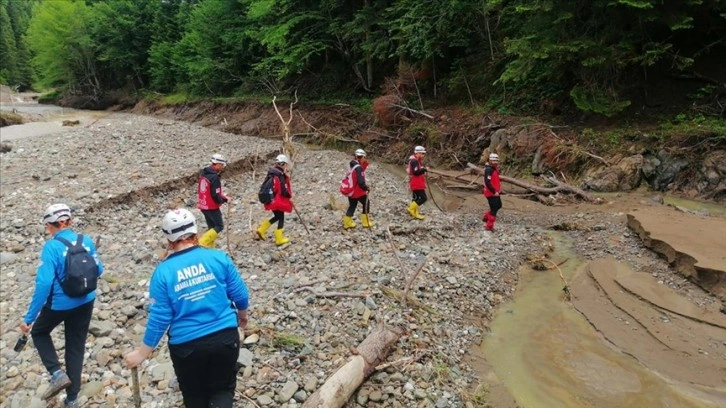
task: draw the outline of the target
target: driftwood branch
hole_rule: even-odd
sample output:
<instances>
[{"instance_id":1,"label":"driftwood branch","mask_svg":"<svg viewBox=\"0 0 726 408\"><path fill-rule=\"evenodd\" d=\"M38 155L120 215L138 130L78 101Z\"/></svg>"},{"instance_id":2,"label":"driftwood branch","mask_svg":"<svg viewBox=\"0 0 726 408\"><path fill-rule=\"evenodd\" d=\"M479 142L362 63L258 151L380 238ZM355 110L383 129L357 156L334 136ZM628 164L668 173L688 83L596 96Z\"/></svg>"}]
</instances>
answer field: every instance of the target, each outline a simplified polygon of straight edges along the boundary
<instances>
[{"instance_id":1,"label":"driftwood branch","mask_svg":"<svg viewBox=\"0 0 726 408\"><path fill-rule=\"evenodd\" d=\"M405 268L400 258L397 253L397 251L393 242L392 234L390 230L390 226L386 228L386 237L394 257L397 261L402 273L405 273Z\"/></svg>"},{"instance_id":2,"label":"driftwood branch","mask_svg":"<svg viewBox=\"0 0 726 408\"><path fill-rule=\"evenodd\" d=\"M470 177L472 173L469 171L456 176L452 176L447 173L438 171L433 169L428 168L428 173L447 178L462 181L471 185L477 184L477 180Z\"/></svg>"},{"instance_id":3,"label":"driftwood branch","mask_svg":"<svg viewBox=\"0 0 726 408\"><path fill-rule=\"evenodd\" d=\"M406 282L402 296L403 300L403 307L405 308L407 304L408 293L412 284L423 269L426 263L428 257L426 256L413 275Z\"/></svg>"},{"instance_id":4,"label":"driftwood branch","mask_svg":"<svg viewBox=\"0 0 726 408\"><path fill-rule=\"evenodd\" d=\"M251 206L248 212L248 227L250 232L254 233L255 231L255 230L252 225L252 208Z\"/></svg>"},{"instance_id":5,"label":"driftwood branch","mask_svg":"<svg viewBox=\"0 0 726 408\"><path fill-rule=\"evenodd\" d=\"M541 177L550 183L555 185L559 192L564 192L573 194L589 202L597 202L597 200L589 195L585 191L581 189L562 182L558 180L553 176L550 177L542 176Z\"/></svg>"},{"instance_id":6,"label":"driftwood branch","mask_svg":"<svg viewBox=\"0 0 726 408\"><path fill-rule=\"evenodd\" d=\"M591 153L587 151L583 150L582 153L599 161L607 166L609 166L611 165L608 161L601 157L597 155Z\"/></svg>"},{"instance_id":7,"label":"driftwood branch","mask_svg":"<svg viewBox=\"0 0 726 408\"><path fill-rule=\"evenodd\" d=\"M533 265L534 269L543 270L548 270L557 269L560 278L564 285L562 289L565 295L565 300L571 301L571 293L570 288L567 281L564 276L560 266L566 262L567 262L568 258L559 263L556 263L543 256L536 259L531 260L529 264ZM545 266L541 264L545 262L550 264L550 266Z\"/></svg>"},{"instance_id":8,"label":"driftwood branch","mask_svg":"<svg viewBox=\"0 0 726 408\"><path fill-rule=\"evenodd\" d=\"M387 357L393 347L402 335L403 329L380 326L367 336L357 348L352 348L353 355L348 362L327 379L325 383L306 400L302 408L339 408L344 406L356 390L375 370Z\"/></svg>"},{"instance_id":9,"label":"driftwood branch","mask_svg":"<svg viewBox=\"0 0 726 408\"><path fill-rule=\"evenodd\" d=\"M390 105L407 111L408 111L412 113L418 114L425 117L430 119L434 119L434 117L422 111L416 110L402 105L396 104L392 104Z\"/></svg>"},{"instance_id":10,"label":"driftwood branch","mask_svg":"<svg viewBox=\"0 0 726 408\"><path fill-rule=\"evenodd\" d=\"M409 294L405 300L407 305L415 308L423 310L429 313L435 315L439 313L436 310L429 306L425 303L414 296ZM381 286L381 290L383 294L393 299L400 300L403 304L403 295L402 291L392 288L384 286Z\"/></svg>"},{"instance_id":11,"label":"driftwood branch","mask_svg":"<svg viewBox=\"0 0 726 408\"><path fill-rule=\"evenodd\" d=\"M294 135L310 135L315 136L319 134L329 139L333 139L337 141L356 143L358 142L357 140L346 138L333 134L324 132L320 130L311 124L307 121L305 119L299 111L298 113L300 118L308 127L314 131L314 133L310 133L302 134L299 133Z\"/></svg>"}]
</instances>

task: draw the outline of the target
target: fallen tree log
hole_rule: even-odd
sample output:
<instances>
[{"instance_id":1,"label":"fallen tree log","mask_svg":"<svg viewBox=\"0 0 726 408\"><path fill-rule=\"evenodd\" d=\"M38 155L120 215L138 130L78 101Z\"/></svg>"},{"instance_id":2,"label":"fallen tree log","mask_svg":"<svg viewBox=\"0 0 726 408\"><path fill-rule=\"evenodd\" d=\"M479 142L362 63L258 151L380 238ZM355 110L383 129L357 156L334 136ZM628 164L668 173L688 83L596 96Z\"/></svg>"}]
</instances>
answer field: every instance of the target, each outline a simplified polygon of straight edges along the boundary
<instances>
[{"instance_id":1,"label":"fallen tree log","mask_svg":"<svg viewBox=\"0 0 726 408\"><path fill-rule=\"evenodd\" d=\"M428 169L427 173L443 177L449 179L460 181L464 183L471 184L476 184L480 185L483 183L479 181L470 177L472 173L469 171L465 173L453 176L445 172L439 171L432 169Z\"/></svg>"},{"instance_id":2,"label":"fallen tree log","mask_svg":"<svg viewBox=\"0 0 726 408\"><path fill-rule=\"evenodd\" d=\"M532 184L510 177L500 175L499 177L501 181L521 187L532 192L544 195L549 195L559 193L571 194L583 200L590 202L599 202L597 200L581 189L556 180L554 177L547 177L543 176L543 179L552 184L554 184L554 187L544 187ZM467 163L467 166L473 174L482 175L484 174L484 170L472 163Z\"/></svg>"},{"instance_id":3,"label":"fallen tree log","mask_svg":"<svg viewBox=\"0 0 726 408\"><path fill-rule=\"evenodd\" d=\"M381 325L368 335L358 347L350 349L354 355L348 362L327 379L325 383L306 400L302 408L339 408L344 406L358 387L374 372L376 368L387 356L391 349L403 334L401 329L388 327Z\"/></svg>"}]
</instances>

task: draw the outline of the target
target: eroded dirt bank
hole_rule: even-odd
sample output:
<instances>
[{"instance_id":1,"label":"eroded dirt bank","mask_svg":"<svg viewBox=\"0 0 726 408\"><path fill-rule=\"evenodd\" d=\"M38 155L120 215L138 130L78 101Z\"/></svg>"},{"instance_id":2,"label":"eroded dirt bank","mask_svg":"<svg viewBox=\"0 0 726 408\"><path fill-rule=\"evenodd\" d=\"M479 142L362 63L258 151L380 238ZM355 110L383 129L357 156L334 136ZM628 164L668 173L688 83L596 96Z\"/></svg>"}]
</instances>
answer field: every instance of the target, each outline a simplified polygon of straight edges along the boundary
<instances>
[{"instance_id":1,"label":"eroded dirt bank","mask_svg":"<svg viewBox=\"0 0 726 408\"><path fill-rule=\"evenodd\" d=\"M677 213L673 208L654 207L646 210L636 210L628 215L628 226L639 235L647 247L660 254L672 265L675 270L692 280L724 301L726 300L726 220L684 212Z\"/></svg>"}]
</instances>

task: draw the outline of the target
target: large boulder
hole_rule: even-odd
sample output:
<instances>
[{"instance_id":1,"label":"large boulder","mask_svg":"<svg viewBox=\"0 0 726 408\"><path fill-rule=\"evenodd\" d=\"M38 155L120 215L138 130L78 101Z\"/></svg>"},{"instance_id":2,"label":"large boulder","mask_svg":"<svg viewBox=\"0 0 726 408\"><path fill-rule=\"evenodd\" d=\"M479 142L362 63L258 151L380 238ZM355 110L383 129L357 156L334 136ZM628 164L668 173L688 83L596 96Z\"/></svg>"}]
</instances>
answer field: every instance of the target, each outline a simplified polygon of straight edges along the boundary
<instances>
[{"instance_id":1,"label":"large boulder","mask_svg":"<svg viewBox=\"0 0 726 408\"><path fill-rule=\"evenodd\" d=\"M641 177L641 171L644 161L643 155L638 154L621 159L617 164L605 167L596 168L587 173L583 181L583 188L599 192L631 191L640 185Z\"/></svg>"},{"instance_id":2,"label":"large boulder","mask_svg":"<svg viewBox=\"0 0 726 408\"><path fill-rule=\"evenodd\" d=\"M689 158L672 155L663 150L660 150L657 155L658 160L660 160L660 164L657 168L654 176L650 184L653 189L660 191L664 191L672 188L681 171L688 167L691 163Z\"/></svg>"},{"instance_id":3,"label":"large boulder","mask_svg":"<svg viewBox=\"0 0 726 408\"><path fill-rule=\"evenodd\" d=\"M726 151L722 150L708 153L705 157L699 169L699 174L697 188L700 194L707 198L719 200L726 199Z\"/></svg>"},{"instance_id":4,"label":"large boulder","mask_svg":"<svg viewBox=\"0 0 726 408\"><path fill-rule=\"evenodd\" d=\"M644 161L643 155L638 154L636 155L630 156L623 159L617 164L618 169L620 169L622 176L620 180L619 186L621 190L628 191L638 188L641 182L641 171Z\"/></svg>"}]
</instances>

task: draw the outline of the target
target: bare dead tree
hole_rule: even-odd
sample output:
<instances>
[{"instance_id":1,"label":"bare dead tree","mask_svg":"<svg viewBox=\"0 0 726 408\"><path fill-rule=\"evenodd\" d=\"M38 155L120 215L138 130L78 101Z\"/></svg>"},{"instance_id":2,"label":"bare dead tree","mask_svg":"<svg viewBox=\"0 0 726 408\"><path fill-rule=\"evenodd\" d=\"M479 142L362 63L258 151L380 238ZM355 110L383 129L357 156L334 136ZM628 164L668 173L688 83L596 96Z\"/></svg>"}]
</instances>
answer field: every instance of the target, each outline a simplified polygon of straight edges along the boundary
<instances>
[{"instance_id":1,"label":"bare dead tree","mask_svg":"<svg viewBox=\"0 0 726 408\"><path fill-rule=\"evenodd\" d=\"M297 91L295 91L294 97L294 101L290 103L289 110L289 117L286 121L282 115L276 104L276 96L273 97L272 103L275 110L278 116L282 123L283 127L283 135L282 152L287 155L292 163L294 163L294 157L296 152L292 142L291 134L290 129L290 124L294 116L293 111L294 106L298 101Z\"/></svg>"}]
</instances>

